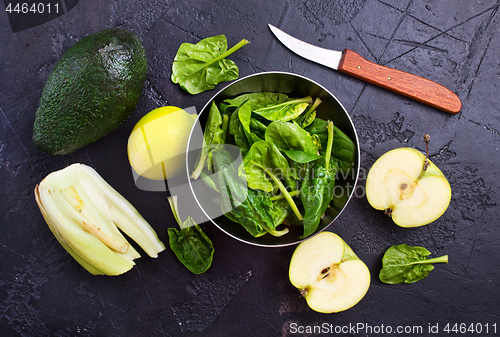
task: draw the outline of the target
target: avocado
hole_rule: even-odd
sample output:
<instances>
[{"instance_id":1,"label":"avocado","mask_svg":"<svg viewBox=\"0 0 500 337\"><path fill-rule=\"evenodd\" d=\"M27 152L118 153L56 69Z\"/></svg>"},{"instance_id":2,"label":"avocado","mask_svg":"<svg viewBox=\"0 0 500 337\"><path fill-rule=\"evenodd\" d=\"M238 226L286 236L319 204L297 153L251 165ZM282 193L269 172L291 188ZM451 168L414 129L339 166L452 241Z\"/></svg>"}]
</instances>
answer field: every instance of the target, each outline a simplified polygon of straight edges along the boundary
<instances>
[{"instance_id":1,"label":"avocado","mask_svg":"<svg viewBox=\"0 0 500 337\"><path fill-rule=\"evenodd\" d=\"M100 139L123 123L134 110L142 93L147 71L147 62L145 50L138 36L130 31L118 28L110 28L85 37L80 40L67 50L59 60L46 81L35 118L33 132L33 142L38 149L52 155L62 155L70 153Z\"/></svg>"}]
</instances>

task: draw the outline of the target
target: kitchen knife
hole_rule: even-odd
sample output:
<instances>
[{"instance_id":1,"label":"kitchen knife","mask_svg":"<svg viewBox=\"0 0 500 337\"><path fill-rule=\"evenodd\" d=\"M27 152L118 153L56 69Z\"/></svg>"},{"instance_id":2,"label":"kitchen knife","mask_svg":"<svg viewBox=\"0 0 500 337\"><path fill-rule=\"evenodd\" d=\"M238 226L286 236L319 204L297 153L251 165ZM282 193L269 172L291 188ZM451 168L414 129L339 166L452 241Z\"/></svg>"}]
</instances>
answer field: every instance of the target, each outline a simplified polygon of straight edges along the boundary
<instances>
[{"instance_id":1,"label":"kitchen knife","mask_svg":"<svg viewBox=\"0 0 500 337\"><path fill-rule=\"evenodd\" d=\"M341 51L331 50L315 46L288 35L279 29L269 24L270 29L278 39L288 48L295 53L305 58L367 82L384 88L446 112L453 114L458 113L461 109L462 105L458 96L447 88L435 82L415 75L391 68L380 65L367 60L357 53L348 49Z\"/></svg>"}]
</instances>

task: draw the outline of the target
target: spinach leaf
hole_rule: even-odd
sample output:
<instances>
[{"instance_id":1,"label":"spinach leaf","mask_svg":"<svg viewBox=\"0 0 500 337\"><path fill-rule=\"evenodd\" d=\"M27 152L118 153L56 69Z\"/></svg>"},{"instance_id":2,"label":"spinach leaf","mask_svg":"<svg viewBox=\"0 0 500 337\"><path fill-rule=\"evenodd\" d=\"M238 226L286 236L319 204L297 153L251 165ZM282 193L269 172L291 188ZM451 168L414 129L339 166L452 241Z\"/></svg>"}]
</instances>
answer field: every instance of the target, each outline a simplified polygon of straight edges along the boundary
<instances>
[{"instance_id":1,"label":"spinach leaf","mask_svg":"<svg viewBox=\"0 0 500 337\"><path fill-rule=\"evenodd\" d=\"M300 194L301 200L305 211L303 221L304 230L302 239L314 233L318 226L321 219L334 196L335 178L337 168L331 165L330 157L331 149L333 145L333 123L328 121L328 137L326 153L323 163L321 159L308 164L306 170L306 175L301 185Z\"/></svg>"},{"instance_id":2,"label":"spinach leaf","mask_svg":"<svg viewBox=\"0 0 500 337\"><path fill-rule=\"evenodd\" d=\"M217 149L214 153L214 165L221 183L220 189L222 193L221 208L223 212L227 217L243 226L252 236L257 237L261 236L267 232L274 236L280 236L288 233L288 229L277 230L271 213L273 206L269 194L249 189L243 180L242 180L233 164L232 158L229 152L224 149Z\"/></svg>"},{"instance_id":3,"label":"spinach leaf","mask_svg":"<svg viewBox=\"0 0 500 337\"><path fill-rule=\"evenodd\" d=\"M214 144L224 144L225 142L229 119L227 115L221 115L217 107L214 102L212 102L204 132L204 141L202 145L202 150L195 171L192 173L191 178L196 179L199 177L206 161L208 162L207 168L211 171L211 158L210 147Z\"/></svg>"},{"instance_id":4,"label":"spinach leaf","mask_svg":"<svg viewBox=\"0 0 500 337\"><path fill-rule=\"evenodd\" d=\"M244 158L243 162L247 179L248 186L252 189L259 189L270 193L276 187L279 189L292 208L295 215L301 220L302 217L295 203L287 190L279 178L281 175L286 179L289 175L289 170L288 161L272 143L264 141L254 143Z\"/></svg>"},{"instance_id":5,"label":"spinach leaf","mask_svg":"<svg viewBox=\"0 0 500 337\"><path fill-rule=\"evenodd\" d=\"M249 101L253 109L257 109L266 107L272 105L283 103L290 100L286 94L269 92L261 92L257 93L253 93L243 94L237 97L232 99L227 99L223 101L230 106L239 106L245 102Z\"/></svg>"},{"instance_id":6,"label":"spinach leaf","mask_svg":"<svg viewBox=\"0 0 500 337\"><path fill-rule=\"evenodd\" d=\"M284 198L273 202L273 206L271 210L271 214L274 222L275 227L276 227L283 223L288 216L293 213L293 211L290 205L287 200Z\"/></svg>"},{"instance_id":7,"label":"spinach leaf","mask_svg":"<svg viewBox=\"0 0 500 337\"><path fill-rule=\"evenodd\" d=\"M237 112L239 120L245 131L250 132L251 112L251 103L248 101L246 101L237 108Z\"/></svg>"},{"instance_id":8,"label":"spinach leaf","mask_svg":"<svg viewBox=\"0 0 500 337\"><path fill-rule=\"evenodd\" d=\"M277 148L285 153L292 160L299 163L306 163L321 158L317 153L319 148L314 142L309 133L299 126L293 123L280 121L273 121L267 128L265 134L265 140L274 144Z\"/></svg>"},{"instance_id":9,"label":"spinach leaf","mask_svg":"<svg viewBox=\"0 0 500 337\"><path fill-rule=\"evenodd\" d=\"M319 98L313 102L311 96L304 99L291 99L287 95L266 92L241 95L221 102L218 110L212 106L214 116L207 121L208 132L207 141L212 141L207 161L207 170L214 169L217 174L210 179L202 171L200 175L210 188L217 192L215 197L226 217L240 224L255 238L268 233L277 237L288 232L288 228L281 230L276 229L281 223L285 223L303 226L303 239L316 231L325 212L333 200L337 174L341 168L346 171L354 167L355 154L354 143L341 131L330 122L316 117L316 108L322 102ZM242 165L235 167L230 153L218 144L235 144L244 159ZM223 125L227 126L227 136L219 137L220 130L225 130ZM278 197L273 194L279 192Z\"/></svg>"},{"instance_id":10,"label":"spinach leaf","mask_svg":"<svg viewBox=\"0 0 500 337\"><path fill-rule=\"evenodd\" d=\"M205 38L194 45L189 43L184 43L179 47L172 66L172 74L171 78L172 82L180 85L182 89L192 94L196 94L214 88L218 83L237 79L239 75L239 71L237 65L232 61L225 58L249 42L244 39L227 51L227 41L225 35L218 35L213 37Z\"/></svg>"},{"instance_id":11,"label":"spinach leaf","mask_svg":"<svg viewBox=\"0 0 500 337\"><path fill-rule=\"evenodd\" d=\"M202 171L200 175L201 178L204 183L210 188L216 192L220 192L218 185L219 186L212 178L204 172Z\"/></svg>"},{"instance_id":12,"label":"spinach leaf","mask_svg":"<svg viewBox=\"0 0 500 337\"><path fill-rule=\"evenodd\" d=\"M238 107L231 115L229 123L229 135L233 136L235 145L240 149L242 156L245 156L249 149L251 145L249 142L245 133L245 127L241 121L241 120L245 120L246 111L249 106L244 104ZM240 109L243 108L242 114L244 116L240 119Z\"/></svg>"},{"instance_id":13,"label":"spinach leaf","mask_svg":"<svg viewBox=\"0 0 500 337\"><path fill-rule=\"evenodd\" d=\"M289 158L294 162L302 164L310 162L318 159L322 157L321 156L317 154L313 154L306 152L302 151L288 150L283 150L283 151L287 156Z\"/></svg>"},{"instance_id":14,"label":"spinach leaf","mask_svg":"<svg viewBox=\"0 0 500 337\"><path fill-rule=\"evenodd\" d=\"M243 161L248 185L251 189L258 189L267 192L272 192L277 185L276 181L280 181L278 177L282 177L288 173L289 169L287 161L275 146L268 142L261 141L253 144Z\"/></svg>"},{"instance_id":15,"label":"spinach leaf","mask_svg":"<svg viewBox=\"0 0 500 337\"><path fill-rule=\"evenodd\" d=\"M414 283L426 277L434 268L433 263L448 263L448 255L431 259L427 259L431 253L424 247L412 247L405 244L393 246L387 250L382 259L383 268L380 272L379 277L382 282L390 284L402 283Z\"/></svg>"},{"instance_id":16,"label":"spinach leaf","mask_svg":"<svg viewBox=\"0 0 500 337\"><path fill-rule=\"evenodd\" d=\"M251 105L250 101L247 101L241 105L237 108L237 112L239 120L243 129L244 136L245 136L247 141L250 146L254 143L261 140L260 137L255 134L251 129L252 114L251 111Z\"/></svg>"},{"instance_id":17,"label":"spinach leaf","mask_svg":"<svg viewBox=\"0 0 500 337\"><path fill-rule=\"evenodd\" d=\"M319 98L316 98L313 104L309 106L307 110L301 115L294 120L297 124L304 128L310 125L315 120L316 116L316 109L318 105L322 102Z\"/></svg>"},{"instance_id":18,"label":"spinach leaf","mask_svg":"<svg viewBox=\"0 0 500 337\"><path fill-rule=\"evenodd\" d=\"M331 157L335 158L338 162L339 170L342 175L346 177L349 175L354 166L356 156L355 143L345 134L339 128L335 127L334 130L334 144L331 153ZM316 118L312 124L305 129L307 130L310 134L319 138L323 148L327 147L326 146L328 136L327 127L327 121L319 118Z\"/></svg>"},{"instance_id":19,"label":"spinach leaf","mask_svg":"<svg viewBox=\"0 0 500 337\"><path fill-rule=\"evenodd\" d=\"M267 128L267 125L266 125L259 120L254 118L251 118L250 123L250 130L255 134L262 140L266 139L265 138L265 132Z\"/></svg>"},{"instance_id":20,"label":"spinach leaf","mask_svg":"<svg viewBox=\"0 0 500 337\"><path fill-rule=\"evenodd\" d=\"M292 120L296 118L306 110L309 104L313 103L311 96L306 97L301 99L295 99L280 103L258 108L257 109L253 108L253 112L267 119L272 121L279 120L284 121L288 121Z\"/></svg>"},{"instance_id":21,"label":"spinach leaf","mask_svg":"<svg viewBox=\"0 0 500 337\"><path fill-rule=\"evenodd\" d=\"M206 271L211 265L213 259L214 249L212 242L195 222L189 217L183 222L180 221L177 202L177 196L167 197L171 207L175 218L180 227L180 231L174 228L168 228L167 232L169 237L169 243L170 247L181 263L182 263L192 272L196 274L200 274Z\"/></svg>"},{"instance_id":22,"label":"spinach leaf","mask_svg":"<svg viewBox=\"0 0 500 337\"><path fill-rule=\"evenodd\" d=\"M259 136L253 132L250 127L252 118L251 117L251 106L249 101L246 102L237 107L235 111L232 113L229 124L229 131L230 135L234 137L235 145L239 147L241 153L244 157L252 144L256 142L261 140Z\"/></svg>"}]
</instances>

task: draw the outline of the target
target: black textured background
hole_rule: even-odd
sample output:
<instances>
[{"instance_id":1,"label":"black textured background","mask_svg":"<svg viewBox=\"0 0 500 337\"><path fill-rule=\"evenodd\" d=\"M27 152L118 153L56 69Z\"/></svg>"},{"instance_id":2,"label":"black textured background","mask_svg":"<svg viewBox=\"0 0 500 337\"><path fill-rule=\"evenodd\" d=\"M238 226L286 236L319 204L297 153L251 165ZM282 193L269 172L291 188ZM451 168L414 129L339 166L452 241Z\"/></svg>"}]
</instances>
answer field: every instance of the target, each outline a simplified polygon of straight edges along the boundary
<instances>
[{"instance_id":1,"label":"black textured background","mask_svg":"<svg viewBox=\"0 0 500 337\"><path fill-rule=\"evenodd\" d=\"M0 336L283 336L315 334L293 334L292 325L319 326L324 323L341 326L365 323L374 326L423 326L425 336L492 336L492 324L500 331L499 202L497 170L500 152L499 89L500 77L500 20L498 0L399 0L177 1L89 1L64 1L67 13L37 26L22 30L11 23L3 7L0 20ZM353 198L342 216L328 229L339 234L367 264L372 274L371 286L365 298L353 308L339 314L320 314L310 310L288 280L288 267L294 248L259 248L240 243L208 224L205 228L216 249L212 268L197 277L185 269L168 248L155 259L142 257L131 271L118 277L93 276L80 267L58 244L40 215L33 196L33 187L51 172L78 161L90 165L131 202L154 227L162 241L167 242L166 228L176 226L164 194L139 191L134 185L126 153L126 142L134 124L146 113L161 105L201 108L215 91L190 96L170 81L172 60L180 44L224 33L231 47L244 37L252 42L230 56L239 66L240 76L271 70L287 71L311 77L335 94L348 110L356 126L361 145L361 166L365 172L381 154L396 147L409 146L423 150L422 135L431 134L431 158L448 177L454 195L446 214L428 226L403 230L368 205L365 197ZM82 37L109 27L127 28L141 36L149 61L147 80L141 102L126 123L101 140L67 156L55 157L38 152L31 141L32 125L45 80L62 53ZM268 22L310 43L333 49L351 48L370 60L432 79L454 90L464 102L459 115L449 115L299 58L284 48L267 29ZM449 254L450 264L439 264L427 278L412 285L385 285L377 279L382 255L389 246L402 243L425 246L435 255ZM444 333L446 323L482 323L483 333ZM439 326L439 334L427 334L429 324ZM363 331L334 336L374 336ZM393 332L392 336L418 336ZM365 186L363 174L358 186ZM491 333L484 333L488 323Z\"/></svg>"}]
</instances>

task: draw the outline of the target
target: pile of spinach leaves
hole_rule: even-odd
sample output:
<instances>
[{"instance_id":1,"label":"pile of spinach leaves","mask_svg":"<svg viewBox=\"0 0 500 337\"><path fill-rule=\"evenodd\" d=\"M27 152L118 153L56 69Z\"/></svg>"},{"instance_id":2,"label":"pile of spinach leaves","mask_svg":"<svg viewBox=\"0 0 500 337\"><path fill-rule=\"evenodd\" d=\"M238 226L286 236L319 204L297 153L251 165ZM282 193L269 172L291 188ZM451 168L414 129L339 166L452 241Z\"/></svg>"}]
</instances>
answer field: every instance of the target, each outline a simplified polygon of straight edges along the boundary
<instances>
[{"instance_id":1,"label":"pile of spinach leaves","mask_svg":"<svg viewBox=\"0 0 500 337\"><path fill-rule=\"evenodd\" d=\"M335 183L340 171L347 175L354 167L355 157L355 146L352 140L331 122L316 117L316 109L322 100L309 97L293 98L281 93L261 92L244 94L234 98L224 100L218 104L212 101L204 133L204 144L196 166L191 176L194 179L203 179L214 191L224 214L230 219L240 224L255 238L269 233L274 236L285 235L289 230L287 226L292 225L303 226L303 239L314 233L334 197ZM242 163L236 167L234 156L223 147L227 144L237 146L243 159Z\"/></svg>"}]
</instances>

